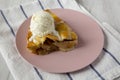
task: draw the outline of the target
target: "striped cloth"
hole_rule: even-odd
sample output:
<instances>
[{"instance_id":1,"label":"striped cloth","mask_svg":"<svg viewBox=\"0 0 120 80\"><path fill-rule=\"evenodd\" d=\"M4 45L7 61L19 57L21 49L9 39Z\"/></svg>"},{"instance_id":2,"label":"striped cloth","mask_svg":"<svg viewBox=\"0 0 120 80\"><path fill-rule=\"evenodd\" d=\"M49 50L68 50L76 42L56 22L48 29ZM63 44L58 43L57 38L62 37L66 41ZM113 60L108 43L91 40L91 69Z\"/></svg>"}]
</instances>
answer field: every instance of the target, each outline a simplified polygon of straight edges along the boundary
<instances>
[{"instance_id":1,"label":"striped cloth","mask_svg":"<svg viewBox=\"0 0 120 80\"><path fill-rule=\"evenodd\" d=\"M120 76L120 48L119 50L120 44L120 40L119 33L112 27L109 24L105 23L101 23L97 21L101 26L102 30L103 29L105 37L105 44L103 50L101 54L96 61L91 64L87 67L81 70L75 72L62 74L57 74L45 72L33 66L27 62L21 57L17 51L15 44L15 36L18 29L21 23L35 12L41 10L51 8L49 9L58 8L65 8L77 10L82 12L90 16L94 19L96 20L92 15L80 5L79 5L73 0L39 0L32 3L16 6L16 7L3 10L0 10L0 52L5 60L9 68L9 69L15 80L112 80Z\"/></svg>"}]
</instances>

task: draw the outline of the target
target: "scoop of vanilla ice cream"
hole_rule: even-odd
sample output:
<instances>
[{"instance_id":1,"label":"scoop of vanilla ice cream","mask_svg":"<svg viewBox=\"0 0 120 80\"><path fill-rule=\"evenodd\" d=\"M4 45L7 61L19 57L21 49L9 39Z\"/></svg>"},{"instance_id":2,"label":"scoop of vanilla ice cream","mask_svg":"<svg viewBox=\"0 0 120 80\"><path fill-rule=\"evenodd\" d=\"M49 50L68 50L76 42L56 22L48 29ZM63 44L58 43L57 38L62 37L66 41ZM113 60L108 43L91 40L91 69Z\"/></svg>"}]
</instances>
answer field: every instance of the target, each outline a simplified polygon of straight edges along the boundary
<instances>
[{"instance_id":1,"label":"scoop of vanilla ice cream","mask_svg":"<svg viewBox=\"0 0 120 80\"><path fill-rule=\"evenodd\" d=\"M55 29L54 20L52 16L51 17L50 13L44 11L40 11L38 12L33 14L32 19L31 17L30 30L32 33L32 38L31 36L30 41L34 40L32 41L35 42L35 37L37 36L42 37L48 34L52 34L56 36L58 36L58 33Z\"/></svg>"}]
</instances>

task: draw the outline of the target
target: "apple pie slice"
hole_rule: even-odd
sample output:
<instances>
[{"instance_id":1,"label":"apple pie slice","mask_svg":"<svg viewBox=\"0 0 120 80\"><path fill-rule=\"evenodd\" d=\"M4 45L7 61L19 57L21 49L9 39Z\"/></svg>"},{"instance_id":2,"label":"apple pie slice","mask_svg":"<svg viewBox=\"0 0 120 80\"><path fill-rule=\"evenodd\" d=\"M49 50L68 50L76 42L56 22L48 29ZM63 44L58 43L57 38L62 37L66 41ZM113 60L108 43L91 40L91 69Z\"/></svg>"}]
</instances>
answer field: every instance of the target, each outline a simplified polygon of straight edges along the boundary
<instances>
[{"instance_id":1,"label":"apple pie slice","mask_svg":"<svg viewBox=\"0 0 120 80\"><path fill-rule=\"evenodd\" d=\"M37 18L35 19L35 16L33 15L32 18L35 21L36 20L36 22L43 21L43 20L40 20L44 18L44 19L46 19L46 20L44 20L44 21L46 21L46 22L43 22L43 24L41 22L40 25L37 24L34 24L37 25L39 28L41 24L43 27L46 27L45 29L41 28L40 29L36 29L36 32L34 28L32 29L29 28L29 30L28 30L28 36L27 36L27 47L33 53L38 55L45 55L45 54L49 54L51 52L60 50L60 51L69 51L69 50L72 50L73 48L75 48L76 45L77 45L78 42L78 37L77 34L70 28L70 26L68 25L61 19L49 10L44 10L44 12L46 12L45 14L46 14L46 15L43 14L42 15L41 17L44 17L37 20ZM52 22L49 21L48 20L50 20L50 19L47 20L48 17L45 17L47 15L47 12L53 18L53 24L52 24ZM39 34L41 34L40 32L38 35L35 35L35 33L37 34L37 31L39 31L40 30L42 33L45 33L44 31L46 31L46 34L42 34L42 36L39 35ZM49 32L47 32L47 30L44 30L47 29L47 27L43 25L45 25L48 24L49 27L48 27L48 30L50 31L50 29L51 29L51 32L50 33ZM54 27L54 32L53 29L50 28L53 28L53 27L51 27L51 25L54 25L55 27ZM34 37L34 39L31 40L32 37ZM48 22L51 24L48 24ZM40 14L38 13L38 15ZM39 18L40 16L38 16ZM34 25L32 25L34 27ZM34 34L35 36L33 36ZM32 32L32 31L34 31ZM33 32L35 32L33 33ZM54 34L54 33L56 33ZM40 13L41 14L41 13ZM52 19L51 19L52 20ZM36 27L37 28L37 27ZM42 31L41 30L42 30Z\"/></svg>"}]
</instances>

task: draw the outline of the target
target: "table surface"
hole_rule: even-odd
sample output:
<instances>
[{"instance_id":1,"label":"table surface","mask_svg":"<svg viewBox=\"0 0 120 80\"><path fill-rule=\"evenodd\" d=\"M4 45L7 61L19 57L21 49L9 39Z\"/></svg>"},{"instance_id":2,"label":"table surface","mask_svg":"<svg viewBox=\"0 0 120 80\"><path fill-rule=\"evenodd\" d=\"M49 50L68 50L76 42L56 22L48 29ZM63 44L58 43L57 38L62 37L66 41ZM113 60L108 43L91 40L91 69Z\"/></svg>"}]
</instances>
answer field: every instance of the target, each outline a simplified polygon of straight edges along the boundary
<instances>
[{"instance_id":1,"label":"table surface","mask_svg":"<svg viewBox=\"0 0 120 80\"><path fill-rule=\"evenodd\" d=\"M79 4L83 5L88 11L89 9L89 12L93 15L101 22L106 22L108 23L113 27L119 32L120 32L120 26L119 28L120 24L120 18L119 13L120 15L120 9L119 11L120 7L120 0L113 0L115 1L111 0L93 0L95 1L89 0L76 0L78 3ZM0 80L14 80L4 60L2 56L1 55L0 53ZM37 0L0 0L0 9L3 9L15 6L16 5L17 5L30 2L35 1ZM120 78L116 78L115 80L120 80Z\"/></svg>"}]
</instances>

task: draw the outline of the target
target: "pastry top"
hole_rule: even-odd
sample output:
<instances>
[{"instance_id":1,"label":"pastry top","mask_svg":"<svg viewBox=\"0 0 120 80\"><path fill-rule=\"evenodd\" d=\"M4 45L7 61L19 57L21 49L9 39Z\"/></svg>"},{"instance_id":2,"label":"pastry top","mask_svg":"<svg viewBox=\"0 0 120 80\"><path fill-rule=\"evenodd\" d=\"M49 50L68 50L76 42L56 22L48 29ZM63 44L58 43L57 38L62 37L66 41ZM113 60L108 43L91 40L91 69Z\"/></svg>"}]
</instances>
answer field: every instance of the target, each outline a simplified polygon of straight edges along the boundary
<instances>
[{"instance_id":1,"label":"pastry top","mask_svg":"<svg viewBox=\"0 0 120 80\"><path fill-rule=\"evenodd\" d=\"M68 25L54 14L49 10L45 10L45 11L34 13L36 14L33 14L31 21L31 23L29 33L29 37L28 35L29 41L30 41L37 45L39 44L43 44L47 38L48 38L54 41L58 41L69 40L77 39L77 37L76 33L73 32ZM30 40L32 37L33 39L33 36L36 41L34 41ZM45 20L45 21L43 20L47 18L49 20ZM42 19L40 16L41 13ZM42 26L43 25L45 24L45 26ZM43 33L47 32L46 33L46 34ZM50 25L49 23L50 21ZM46 24L47 22L47 26ZM41 28L43 27L43 29ZM44 28L45 27L45 30Z\"/></svg>"}]
</instances>

